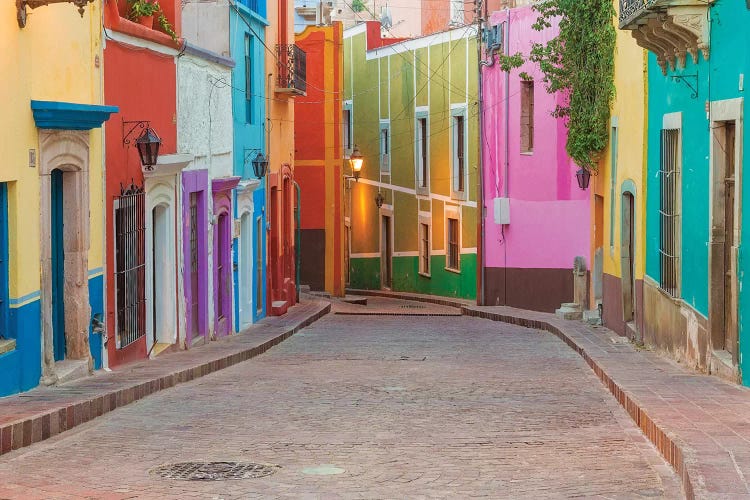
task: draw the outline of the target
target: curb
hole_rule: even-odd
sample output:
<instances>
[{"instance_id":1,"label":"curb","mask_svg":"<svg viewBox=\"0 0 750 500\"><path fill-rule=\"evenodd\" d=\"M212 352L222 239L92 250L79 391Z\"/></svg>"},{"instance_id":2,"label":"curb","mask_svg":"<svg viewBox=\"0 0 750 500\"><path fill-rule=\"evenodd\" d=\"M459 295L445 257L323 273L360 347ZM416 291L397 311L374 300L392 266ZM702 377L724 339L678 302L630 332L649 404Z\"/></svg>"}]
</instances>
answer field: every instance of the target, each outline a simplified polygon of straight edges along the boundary
<instances>
[{"instance_id":1,"label":"curb","mask_svg":"<svg viewBox=\"0 0 750 500\"><path fill-rule=\"evenodd\" d=\"M651 417L642 407L640 403L619 386L620 385L607 374L604 368L592 358L586 350L560 328L552 323L523 317L478 310L469 305L460 301L441 297L411 295L407 293L361 290L350 290L359 295L377 296L431 303L460 308L463 315L545 331L556 336L582 357L605 387L626 411L645 436L657 449L663 457L672 467L680 479L686 498L696 499L695 490L700 489L700 485L694 485L685 460L685 453L682 446L659 425Z\"/></svg>"},{"instance_id":2,"label":"curb","mask_svg":"<svg viewBox=\"0 0 750 500\"><path fill-rule=\"evenodd\" d=\"M74 403L18 421L13 422L0 426L0 456L42 441L101 416L115 409L122 407L168 388L203 377L209 374L232 366L260 355L287 339L302 329L310 325L330 312L332 304L321 305L319 310L293 326L289 327L282 333L256 346L216 359L141 383L122 388L112 392L95 396L88 400Z\"/></svg>"}]
</instances>

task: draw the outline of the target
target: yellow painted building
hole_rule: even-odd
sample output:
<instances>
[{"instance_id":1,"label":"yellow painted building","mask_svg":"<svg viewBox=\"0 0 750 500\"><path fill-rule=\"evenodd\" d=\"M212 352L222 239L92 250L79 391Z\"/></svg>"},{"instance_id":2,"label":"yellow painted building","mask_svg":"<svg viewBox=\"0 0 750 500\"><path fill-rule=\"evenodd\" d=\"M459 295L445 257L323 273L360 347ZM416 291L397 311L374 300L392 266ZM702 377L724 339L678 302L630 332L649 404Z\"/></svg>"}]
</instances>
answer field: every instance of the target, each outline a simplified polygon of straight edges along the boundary
<instances>
[{"instance_id":1,"label":"yellow painted building","mask_svg":"<svg viewBox=\"0 0 750 500\"><path fill-rule=\"evenodd\" d=\"M3 102L0 114L0 228L0 396L29 389L41 382L54 383L62 376L55 361L76 360L75 370L84 373L99 366L101 359L101 339L91 329L93 315L102 312L103 224L103 158L101 125L115 109L102 106L102 77L101 0L86 5L82 15L72 3L60 3L26 10L25 26L14 2L0 2L0 88Z\"/></svg>"},{"instance_id":2,"label":"yellow painted building","mask_svg":"<svg viewBox=\"0 0 750 500\"><path fill-rule=\"evenodd\" d=\"M594 267L592 293L595 304L602 304L602 318L605 325L620 334L640 340L643 322L643 279L645 267L645 193L647 106L647 52L637 45L628 32L617 30L615 54L615 76L616 96L611 110L610 143L599 164L599 175L592 177L595 236L593 240ZM619 3L615 1L615 9L619 8Z\"/></svg>"}]
</instances>

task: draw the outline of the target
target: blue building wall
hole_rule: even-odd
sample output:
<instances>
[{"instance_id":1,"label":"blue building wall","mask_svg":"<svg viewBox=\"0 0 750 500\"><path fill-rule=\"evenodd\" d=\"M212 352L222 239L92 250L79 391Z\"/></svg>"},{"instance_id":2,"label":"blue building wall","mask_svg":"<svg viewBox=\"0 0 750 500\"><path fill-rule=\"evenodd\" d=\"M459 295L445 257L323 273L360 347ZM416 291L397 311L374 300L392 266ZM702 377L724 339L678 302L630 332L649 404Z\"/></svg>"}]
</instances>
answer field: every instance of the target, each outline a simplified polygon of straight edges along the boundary
<instances>
[{"instance_id":1,"label":"blue building wall","mask_svg":"<svg viewBox=\"0 0 750 500\"><path fill-rule=\"evenodd\" d=\"M237 5L237 9L230 9L230 44L232 56L236 63L232 73L232 104L234 127L234 174L245 179L255 179L250 161L259 151L267 155L265 130L266 112L266 91L265 58L270 57L265 48L265 28L270 24L266 18L266 0L241 0ZM266 316L266 257L265 253L266 241L265 195L264 184L254 191L254 221L261 216L263 221L263 231L257 235L256 224L253 224L253 243L260 237L263 250L262 263L263 301L259 312L254 306L253 322ZM250 75L251 101L248 109L246 90L246 47L249 41L251 65ZM239 290L238 263L238 245L234 245L234 276L235 290ZM235 293L235 325L239 325L239 293Z\"/></svg>"},{"instance_id":2,"label":"blue building wall","mask_svg":"<svg viewBox=\"0 0 750 500\"><path fill-rule=\"evenodd\" d=\"M660 133L665 113L682 112L681 220L681 297L685 303L706 318L709 314L710 273L709 249L711 220L710 149L712 137L710 116L706 108L707 102L744 97L744 90L739 89L741 76L749 77L748 50L750 43L750 11L744 2L729 0L718 0L710 6L710 56L708 60L700 56L697 64L688 56L686 67L663 74L653 53L649 53L648 110L648 157L646 274L658 283L660 276L659 241L660 235L660 181L659 176L660 154ZM739 239L738 274L738 316L740 352L739 361L743 384L750 385L750 299L743 283L748 260L748 251L744 242L746 224L743 222ZM750 210L750 181L744 181L741 190L742 206L742 221L746 221ZM750 151L750 137L738 128L737 138L743 137L743 151ZM738 173L744 168L742 163L736 166Z\"/></svg>"}]
</instances>

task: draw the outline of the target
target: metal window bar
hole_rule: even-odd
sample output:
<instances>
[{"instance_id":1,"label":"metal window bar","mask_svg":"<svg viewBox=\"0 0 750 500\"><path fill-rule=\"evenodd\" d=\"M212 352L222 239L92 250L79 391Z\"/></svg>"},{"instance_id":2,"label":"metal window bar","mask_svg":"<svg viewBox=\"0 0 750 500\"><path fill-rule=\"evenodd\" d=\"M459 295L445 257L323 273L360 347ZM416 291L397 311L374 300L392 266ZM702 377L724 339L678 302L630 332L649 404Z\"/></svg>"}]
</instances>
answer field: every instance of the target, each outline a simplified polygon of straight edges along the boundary
<instances>
[{"instance_id":1,"label":"metal window bar","mask_svg":"<svg viewBox=\"0 0 750 500\"><path fill-rule=\"evenodd\" d=\"M306 94L306 54L301 48L294 44L278 44L276 47L278 68L277 83L278 88L290 91L299 94Z\"/></svg>"},{"instance_id":2,"label":"metal window bar","mask_svg":"<svg viewBox=\"0 0 750 500\"><path fill-rule=\"evenodd\" d=\"M660 185L660 243L659 247L660 259L660 288L673 297L677 297L679 293L679 209L679 188L678 147L679 131L673 129L665 130L661 132Z\"/></svg>"},{"instance_id":3,"label":"metal window bar","mask_svg":"<svg viewBox=\"0 0 750 500\"><path fill-rule=\"evenodd\" d=\"M120 348L126 347L146 335L145 264L145 193L142 187L133 185L121 188L121 194L116 200L115 206L116 260L116 294L117 316L117 334Z\"/></svg>"}]
</instances>

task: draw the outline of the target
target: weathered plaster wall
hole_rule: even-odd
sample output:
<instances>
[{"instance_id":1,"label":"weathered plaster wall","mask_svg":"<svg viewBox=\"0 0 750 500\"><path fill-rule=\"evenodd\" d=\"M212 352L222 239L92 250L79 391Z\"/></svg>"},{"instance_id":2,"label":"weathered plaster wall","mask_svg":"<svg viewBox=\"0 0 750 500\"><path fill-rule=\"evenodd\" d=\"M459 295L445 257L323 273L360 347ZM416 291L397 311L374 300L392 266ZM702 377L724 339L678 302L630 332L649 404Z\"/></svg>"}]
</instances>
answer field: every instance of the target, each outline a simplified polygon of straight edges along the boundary
<instances>
[{"instance_id":1,"label":"weathered plaster wall","mask_svg":"<svg viewBox=\"0 0 750 500\"><path fill-rule=\"evenodd\" d=\"M190 169L208 169L212 178L224 177L233 175L233 130L231 92L231 68L185 53L177 61L177 150L181 153L189 153L194 156Z\"/></svg>"},{"instance_id":2,"label":"weathered plaster wall","mask_svg":"<svg viewBox=\"0 0 750 500\"><path fill-rule=\"evenodd\" d=\"M51 5L33 10L24 29L18 29L15 2L3 2L0 6L0 73L8 77L0 79L0 95L4 96L3 112L0 116L0 130L5 140L0 143L0 157L4 158L0 171L0 182L8 182L10 334L16 337L16 350L0 356L0 396L30 389L38 384L41 375L40 242L40 209L39 149L38 132L30 108L30 100L66 101L87 104L102 104L100 2L87 5L83 18L72 4ZM89 286L92 312L102 312L101 298L95 295L102 278L103 245L102 198L102 130L93 130L89 137L89 228L92 244L88 247ZM29 168L29 150L36 150L37 166ZM92 353L98 358L97 345L91 343Z\"/></svg>"}]
</instances>

